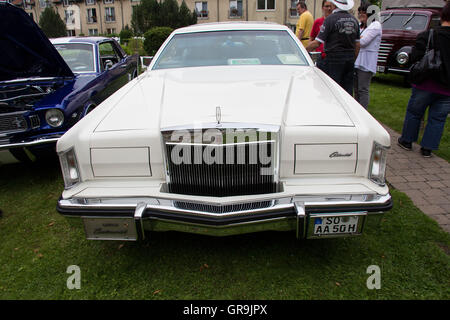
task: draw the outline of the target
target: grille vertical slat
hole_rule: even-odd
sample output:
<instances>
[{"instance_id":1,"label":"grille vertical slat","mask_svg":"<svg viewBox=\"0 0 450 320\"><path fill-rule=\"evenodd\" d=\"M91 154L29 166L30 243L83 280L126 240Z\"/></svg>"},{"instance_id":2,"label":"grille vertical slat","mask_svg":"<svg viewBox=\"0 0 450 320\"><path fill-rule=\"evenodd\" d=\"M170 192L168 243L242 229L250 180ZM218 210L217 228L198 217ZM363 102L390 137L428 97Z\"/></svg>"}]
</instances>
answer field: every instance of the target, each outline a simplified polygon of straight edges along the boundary
<instances>
[{"instance_id":1,"label":"grille vertical slat","mask_svg":"<svg viewBox=\"0 0 450 320\"><path fill-rule=\"evenodd\" d=\"M259 156L259 151L263 144L267 144L268 156L273 160L273 141L266 141L252 145L251 143L220 145L182 145L183 152L190 152L190 163L184 163L178 164L173 162L172 153L176 145L175 143L166 143L168 170L170 177L170 181L168 184L169 192L174 193L209 196L226 196L271 193L276 192L276 186L272 167L273 161L266 164L262 164L257 156L252 158L249 152L256 152ZM272 169L271 174L262 174L262 168L272 168ZM207 155L201 158L203 162L199 163L195 156ZM211 163L212 157L223 160ZM255 164L252 160L253 158L257 160Z\"/></svg>"}]
</instances>

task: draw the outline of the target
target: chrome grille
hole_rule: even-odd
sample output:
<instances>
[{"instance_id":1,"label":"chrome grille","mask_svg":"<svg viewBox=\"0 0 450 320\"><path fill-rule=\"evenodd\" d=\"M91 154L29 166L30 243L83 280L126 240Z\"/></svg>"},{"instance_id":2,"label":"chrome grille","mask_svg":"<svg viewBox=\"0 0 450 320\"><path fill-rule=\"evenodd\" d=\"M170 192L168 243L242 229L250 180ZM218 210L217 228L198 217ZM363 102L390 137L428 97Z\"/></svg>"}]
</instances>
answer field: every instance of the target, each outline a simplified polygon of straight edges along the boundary
<instances>
[{"instance_id":1,"label":"chrome grille","mask_svg":"<svg viewBox=\"0 0 450 320\"><path fill-rule=\"evenodd\" d=\"M23 115L21 113L18 113L14 114L0 114L0 132L3 133L22 132L27 130L28 128L27 122Z\"/></svg>"},{"instance_id":2,"label":"chrome grille","mask_svg":"<svg viewBox=\"0 0 450 320\"><path fill-rule=\"evenodd\" d=\"M269 137L260 141L253 141L225 143L195 143L173 142L167 139L167 134L163 134L165 141L167 184L168 192L182 194L220 197L229 196L272 193L277 192L278 185L277 172L278 146L277 133L269 133ZM174 160L173 155L184 158L182 162Z\"/></svg>"},{"instance_id":3,"label":"chrome grille","mask_svg":"<svg viewBox=\"0 0 450 320\"><path fill-rule=\"evenodd\" d=\"M174 201L174 206L180 209L196 211L212 213L219 213L217 214L225 213L243 211L249 211L259 209L268 208L273 205L273 201L272 200L268 201L264 201L245 203L241 204L223 205L215 205L196 203L178 201Z\"/></svg>"},{"instance_id":4,"label":"chrome grille","mask_svg":"<svg viewBox=\"0 0 450 320\"><path fill-rule=\"evenodd\" d=\"M384 41L381 41L381 42L378 54L378 58L377 62L380 63L387 63L388 58L391 52L394 45L395 44L388 43Z\"/></svg>"}]
</instances>

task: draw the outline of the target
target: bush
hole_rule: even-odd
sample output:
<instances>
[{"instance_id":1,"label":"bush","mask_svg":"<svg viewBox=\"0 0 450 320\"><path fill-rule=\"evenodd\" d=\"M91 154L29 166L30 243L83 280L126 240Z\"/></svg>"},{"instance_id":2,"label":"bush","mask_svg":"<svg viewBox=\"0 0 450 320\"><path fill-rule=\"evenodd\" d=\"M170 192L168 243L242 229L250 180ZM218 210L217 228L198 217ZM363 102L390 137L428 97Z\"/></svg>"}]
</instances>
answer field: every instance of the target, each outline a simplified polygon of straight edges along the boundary
<instances>
[{"instance_id":1,"label":"bush","mask_svg":"<svg viewBox=\"0 0 450 320\"><path fill-rule=\"evenodd\" d=\"M137 53L140 56L146 56L147 54L143 46L143 40L142 40L138 38L130 38L126 44L121 44L122 47L128 55L133 55Z\"/></svg>"},{"instance_id":2,"label":"bush","mask_svg":"<svg viewBox=\"0 0 450 320\"><path fill-rule=\"evenodd\" d=\"M154 56L157 51L173 30L172 28L168 27L156 27L151 29L144 34L144 48L148 55Z\"/></svg>"},{"instance_id":3,"label":"bush","mask_svg":"<svg viewBox=\"0 0 450 320\"><path fill-rule=\"evenodd\" d=\"M121 44L125 44L127 42L133 37L133 33L131 29L130 30L127 24L124 29L122 29L119 35Z\"/></svg>"}]
</instances>

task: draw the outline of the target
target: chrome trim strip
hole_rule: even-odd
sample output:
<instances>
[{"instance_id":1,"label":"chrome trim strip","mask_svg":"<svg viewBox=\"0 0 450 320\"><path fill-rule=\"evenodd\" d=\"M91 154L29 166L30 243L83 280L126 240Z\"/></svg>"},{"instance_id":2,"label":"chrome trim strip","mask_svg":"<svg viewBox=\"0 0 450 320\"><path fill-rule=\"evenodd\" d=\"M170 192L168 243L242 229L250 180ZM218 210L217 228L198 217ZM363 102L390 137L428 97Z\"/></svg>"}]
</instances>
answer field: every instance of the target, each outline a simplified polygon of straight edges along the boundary
<instances>
[{"instance_id":1,"label":"chrome trim strip","mask_svg":"<svg viewBox=\"0 0 450 320\"><path fill-rule=\"evenodd\" d=\"M410 72L409 69L404 70L406 69L404 69L390 68L388 68L388 71L400 72L401 73L408 73Z\"/></svg>"},{"instance_id":2,"label":"chrome trim strip","mask_svg":"<svg viewBox=\"0 0 450 320\"><path fill-rule=\"evenodd\" d=\"M50 138L43 138L36 140L28 142L12 143L10 144L0 145L0 150L5 149L15 148L22 147L28 147L38 145L46 144L50 143L57 142L61 136L62 135L57 135L55 136L57 137L53 136Z\"/></svg>"}]
</instances>

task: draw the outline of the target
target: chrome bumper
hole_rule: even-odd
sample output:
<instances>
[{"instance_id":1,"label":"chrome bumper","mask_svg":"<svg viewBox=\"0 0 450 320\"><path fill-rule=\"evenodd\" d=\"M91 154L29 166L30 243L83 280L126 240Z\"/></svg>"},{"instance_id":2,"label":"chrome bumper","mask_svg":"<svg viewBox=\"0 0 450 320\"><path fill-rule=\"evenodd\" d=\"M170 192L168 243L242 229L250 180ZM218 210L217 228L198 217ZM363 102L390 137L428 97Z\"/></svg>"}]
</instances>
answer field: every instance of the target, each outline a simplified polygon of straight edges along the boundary
<instances>
[{"instance_id":1,"label":"chrome bumper","mask_svg":"<svg viewBox=\"0 0 450 320\"><path fill-rule=\"evenodd\" d=\"M0 142L0 150L7 149L17 148L30 147L36 146L53 143L56 143L61 136L62 135L51 135L53 136L44 137L31 141L25 141L14 143L9 143L1 144Z\"/></svg>"},{"instance_id":2,"label":"chrome bumper","mask_svg":"<svg viewBox=\"0 0 450 320\"><path fill-rule=\"evenodd\" d=\"M237 202L204 202L188 203L192 209L180 208L179 201L170 199L156 198L82 198L60 199L57 206L57 210L71 221L77 223L88 220L102 221L102 219L123 219L126 225L133 224L133 236L127 235L121 238L116 236L100 235L96 237L87 237L88 239L109 240L136 240L145 238L145 231L177 231L217 236L223 236L271 230L276 231L284 231L295 230L297 238L323 238L360 235L367 221L392 208L392 200L390 195L361 194L357 195L310 196L293 196L277 198L264 198L258 199L258 203L266 203L263 207L255 208L255 202L249 203ZM351 233L335 235L324 235L318 236L313 234L312 224L315 218L329 216L360 216L357 230ZM85 229L87 236L89 232Z\"/></svg>"}]
</instances>

